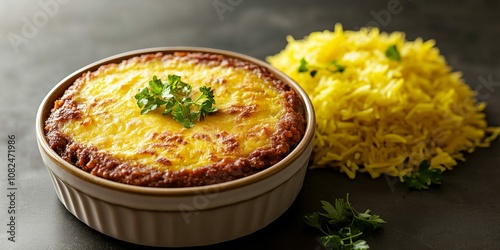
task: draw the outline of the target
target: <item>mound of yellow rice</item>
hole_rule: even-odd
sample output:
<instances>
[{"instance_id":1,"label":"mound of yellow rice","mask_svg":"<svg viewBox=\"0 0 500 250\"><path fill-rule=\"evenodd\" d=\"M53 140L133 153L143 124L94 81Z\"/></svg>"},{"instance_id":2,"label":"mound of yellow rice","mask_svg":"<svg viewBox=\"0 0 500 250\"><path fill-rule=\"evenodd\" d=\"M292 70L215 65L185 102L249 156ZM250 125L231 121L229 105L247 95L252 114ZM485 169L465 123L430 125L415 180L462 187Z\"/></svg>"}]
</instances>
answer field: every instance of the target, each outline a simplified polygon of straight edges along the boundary
<instances>
[{"instance_id":1,"label":"mound of yellow rice","mask_svg":"<svg viewBox=\"0 0 500 250\"><path fill-rule=\"evenodd\" d=\"M303 87L311 99L316 112L317 126L311 167L334 167L345 173L351 178L355 178L357 172L369 173L373 179L383 174L402 177L417 169L422 160L429 160L432 169L450 170L457 164L457 160L465 161L463 152L473 152L476 147L486 147L500 134L500 127L488 127L484 112L485 103L477 103L475 93L462 81L460 72L452 72L445 60L440 54L433 40L425 41L418 39L406 42L404 33L396 32L388 34L379 32L378 28L363 28L359 31L344 31L338 23L333 31L313 32L302 40L294 40L291 36L287 36L288 46L278 54L267 58L268 62L291 77ZM315 75L298 71L302 58L309 65L314 65L318 69ZM386 50L394 44L401 57L400 61L391 59L386 55ZM343 72L321 68L333 61L345 68Z\"/></svg>"}]
</instances>

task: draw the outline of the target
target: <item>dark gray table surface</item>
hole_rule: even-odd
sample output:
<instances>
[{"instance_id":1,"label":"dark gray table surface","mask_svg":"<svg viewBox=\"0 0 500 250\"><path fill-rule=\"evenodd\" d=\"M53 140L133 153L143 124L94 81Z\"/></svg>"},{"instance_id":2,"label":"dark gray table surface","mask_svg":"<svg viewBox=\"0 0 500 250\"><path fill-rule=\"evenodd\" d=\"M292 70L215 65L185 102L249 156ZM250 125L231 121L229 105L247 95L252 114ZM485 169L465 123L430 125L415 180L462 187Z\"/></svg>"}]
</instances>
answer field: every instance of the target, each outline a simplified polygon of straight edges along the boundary
<instances>
[{"instance_id":1,"label":"dark gray table surface","mask_svg":"<svg viewBox=\"0 0 500 250\"><path fill-rule=\"evenodd\" d=\"M405 31L409 41L421 36L424 40L435 39L440 50L454 70L463 72L463 78L471 87L482 91L484 101L488 104L485 112L491 125L500 126L500 1L491 0L475 1L420 1L414 0L340 1L260 1L240 0L152 1L110 0L106 1L52 0L29 1L3 0L0 4L0 114L0 249L147 249L142 247L116 240L89 228L70 214L57 199L47 172L39 155L34 134L35 113L43 97L60 80L77 69L95 61L118 53L142 48L179 45L211 47L241 52L261 59L279 52L286 44L285 36L290 34L299 39L313 31L331 29L339 21L346 29L357 29L368 24L377 25L384 31ZM454 171L446 172L442 186L424 192L410 191L401 184L392 185L384 178L374 179L361 175L355 181L330 169L312 170L307 173L303 188L295 202L285 214L264 229L245 237L219 245L196 249L322 249L318 241L319 234L301 221L305 213L319 210L321 199L333 201L350 193L351 202L361 209L370 208L389 222L382 229L366 236L367 241L373 249L500 249L500 143L497 139L490 148L481 148L466 156L467 161L459 164ZM7 153L7 135L16 135L16 243L8 241Z\"/></svg>"}]
</instances>

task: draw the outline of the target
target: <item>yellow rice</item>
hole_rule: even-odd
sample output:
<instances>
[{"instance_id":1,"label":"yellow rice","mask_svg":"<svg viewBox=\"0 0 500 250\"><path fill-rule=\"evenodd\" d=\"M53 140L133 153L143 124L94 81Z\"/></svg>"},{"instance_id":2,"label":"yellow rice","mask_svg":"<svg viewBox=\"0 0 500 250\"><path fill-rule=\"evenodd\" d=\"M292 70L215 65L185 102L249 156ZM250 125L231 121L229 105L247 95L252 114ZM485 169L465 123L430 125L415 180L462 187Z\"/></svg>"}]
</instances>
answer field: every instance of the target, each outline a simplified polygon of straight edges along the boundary
<instances>
[{"instance_id":1,"label":"yellow rice","mask_svg":"<svg viewBox=\"0 0 500 250\"><path fill-rule=\"evenodd\" d=\"M344 31L341 25L337 24L334 31L313 32L302 40L294 40L291 36L287 36L288 46L278 54L267 58L268 62L291 77L303 87L312 100L317 115L317 125L314 149L312 159L312 167L333 167L346 174L351 178L355 178L357 172L369 173L373 179L383 174L402 177L417 169L420 162L425 159L430 161L431 168L450 170L457 164L457 160L465 161L463 152L473 152L476 147L488 147L491 141L499 137L500 127L488 127L484 112L485 102L477 102L475 93L464 83L460 72L452 72L432 40L424 41L420 38L413 41L406 41L404 33L394 32L389 34L381 32L376 28L363 28L359 31ZM302 58L312 65L326 65L333 60L346 67L342 73L319 69L314 77L306 72L297 72ZM385 54L386 48L395 44L401 56L401 61L390 60Z\"/></svg>"}]
</instances>

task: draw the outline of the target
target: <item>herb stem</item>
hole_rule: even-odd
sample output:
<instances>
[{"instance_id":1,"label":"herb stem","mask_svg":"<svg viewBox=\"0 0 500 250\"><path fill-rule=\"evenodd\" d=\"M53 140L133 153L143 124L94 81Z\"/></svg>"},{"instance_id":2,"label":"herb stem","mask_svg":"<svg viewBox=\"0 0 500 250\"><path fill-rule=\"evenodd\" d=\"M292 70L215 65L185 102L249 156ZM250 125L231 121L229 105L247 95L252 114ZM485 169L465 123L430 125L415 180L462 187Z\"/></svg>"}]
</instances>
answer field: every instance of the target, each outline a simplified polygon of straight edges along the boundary
<instances>
[{"instance_id":1,"label":"herb stem","mask_svg":"<svg viewBox=\"0 0 500 250\"><path fill-rule=\"evenodd\" d=\"M139 90L139 93L134 96L137 101L137 104L141 110L141 114L143 115L165 104L165 111L161 114L166 115L172 114L174 120L182 124L186 129L194 126L194 120L203 120L204 116L217 111L217 107L213 106L215 103L213 91L210 87L202 86L200 89L201 94L194 103L190 97L189 98L192 89L191 85L181 81L181 77L176 75L169 75L165 83L164 83L154 75L153 78L149 83L150 88L146 87ZM191 111L191 106L194 104L198 110Z\"/></svg>"}]
</instances>

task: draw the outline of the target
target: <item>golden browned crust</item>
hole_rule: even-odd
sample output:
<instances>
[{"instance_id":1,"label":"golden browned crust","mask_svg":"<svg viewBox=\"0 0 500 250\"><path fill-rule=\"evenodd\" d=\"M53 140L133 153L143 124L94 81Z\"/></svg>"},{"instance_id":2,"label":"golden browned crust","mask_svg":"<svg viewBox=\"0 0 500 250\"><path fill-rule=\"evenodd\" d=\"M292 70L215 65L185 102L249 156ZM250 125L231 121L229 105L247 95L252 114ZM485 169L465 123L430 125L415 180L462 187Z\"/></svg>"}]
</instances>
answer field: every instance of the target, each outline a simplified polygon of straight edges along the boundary
<instances>
[{"instance_id":1,"label":"golden browned crust","mask_svg":"<svg viewBox=\"0 0 500 250\"><path fill-rule=\"evenodd\" d=\"M296 93L287 85L277 78L267 69L248 62L215 54L179 52L171 54L151 54L135 57L122 62L126 64L131 63L143 62L154 59L168 60L175 59L216 66L220 65L241 68L251 71L262 79L270 80L283 96L286 101L284 115L278 123L278 130L271 135L271 143L268 147L255 150L247 156L236 160L215 158L216 162L210 165L192 170L170 171L164 171L147 166L135 165L122 162L105 153L98 152L97 148L80 145L60 132L59 126L67 120L78 119L81 115L78 105L73 98L78 91L82 82L99 74L105 74L110 65L101 66L97 71L84 73L64 94L60 99L56 101L50 115L45 124L46 137L51 148L61 156L64 160L89 173L107 179L123 183L142 186L169 187L182 187L206 185L220 183L244 177L255 173L274 165L289 154L304 136L306 124L303 105ZM183 143L183 139L173 134L155 134L154 136L167 146L177 143ZM230 150L238 144L230 134L223 132L215 136L226 145L225 150ZM240 116L248 116L256 108L251 106L245 107L237 106L225 111L228 112L240 113ZM158 158L157 162L166 166L173 164L167 159ZM196 138L209 139L205 134L195 134ZM143 154L155 154L155 152L144 150Z\"/></svg>"}]
</instances>

